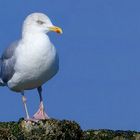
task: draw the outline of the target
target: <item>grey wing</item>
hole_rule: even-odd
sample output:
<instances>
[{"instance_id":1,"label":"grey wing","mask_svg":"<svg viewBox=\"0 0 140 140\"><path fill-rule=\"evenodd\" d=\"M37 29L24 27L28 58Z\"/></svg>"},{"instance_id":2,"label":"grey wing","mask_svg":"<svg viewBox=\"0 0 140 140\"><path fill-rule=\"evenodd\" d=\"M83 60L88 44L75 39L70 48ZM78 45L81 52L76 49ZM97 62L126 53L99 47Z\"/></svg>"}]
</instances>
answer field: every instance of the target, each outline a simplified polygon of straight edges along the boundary
<instances>
[{"instance_id":1,"label":"grey wing","mask_svg":"<svg viewBox=\"0 0 140 140\"><path fill-rule=\"evenodd\" d=\"M6 48L6 49L2 55L0 62L1 64L1 70L0 74L1 80L5 83L7 83L12 77L15 72L14 69L15 64L16 60L15 55L14 57L14 53L18 45L18 42L14 42L10 47Z\"/></svg>"},{"instance_id":2,"label":"grey wing","mask_svg":"<svg viewBox=\"0 0 140 140\"><path fill-rule=\"evenodd\" d=\"M17 47L19 43L19 41L15 41L17 42L12 43L9 47L5 49L4 53L3 53L1 58L4 59L8 59L12 57L15 51L15 50Z\"/></svg>"}]
</instances>

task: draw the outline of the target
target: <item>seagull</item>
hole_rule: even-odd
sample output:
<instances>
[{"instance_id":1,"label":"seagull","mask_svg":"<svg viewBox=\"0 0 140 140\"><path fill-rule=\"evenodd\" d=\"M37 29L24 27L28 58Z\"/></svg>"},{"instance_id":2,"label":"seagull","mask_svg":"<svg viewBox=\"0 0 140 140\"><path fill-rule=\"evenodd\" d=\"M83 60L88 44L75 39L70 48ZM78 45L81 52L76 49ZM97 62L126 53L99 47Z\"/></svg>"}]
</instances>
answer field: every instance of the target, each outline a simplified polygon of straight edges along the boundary
<instances>
[{"instance_id":1,"label":"seagull","mask_svg":"<svg viewBox=\"0 0 140 140\"><path fill-rule=\"evenodd\" d=\"M46 14L40 13L32 13L26 17L23 23L21 39L18 40L13 43L7 48L5 50L1 56L0 61L0 86L6 86L11 90L16 92L21 93L24 107L26 115L26 119L29 120L33 119L36 120L47 119L49 118L44 108L42 94L42 85L52 78L58 71L59 67L59 60L58 55L56 49L52 43L51 42L48 35L47 34L51 31L61 34L62 34L62 30L60 27L54 26L49 18ZM40 103L38 111L34 114L32 118L29 117L29 115L26 103L25 90L30 90L33 89L37 89L39 95L40 101Z\"/></svg>"}]
</instances>

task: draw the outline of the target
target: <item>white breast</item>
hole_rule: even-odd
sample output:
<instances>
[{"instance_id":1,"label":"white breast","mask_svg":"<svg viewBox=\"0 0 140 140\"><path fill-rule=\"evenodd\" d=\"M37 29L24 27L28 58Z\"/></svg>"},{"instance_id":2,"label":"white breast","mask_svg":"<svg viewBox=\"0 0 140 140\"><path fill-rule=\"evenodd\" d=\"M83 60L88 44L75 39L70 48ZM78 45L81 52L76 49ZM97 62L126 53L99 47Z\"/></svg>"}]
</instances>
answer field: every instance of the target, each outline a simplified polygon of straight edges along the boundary
<instances>
[{"instance_id":1,"label":"white breast","mask_svg":"<svg viewBox=\"0 0 140 140\"><path fill-rule=\"evenodd\" d=\"M17 60L15 66L15 73L11 80L8 82L8 86L12 89L17 91L22 90L36 88L41 85L47 81L57 73L58 69L58 58L55 47L52 45L48 37L41 34L42 35L34 35L32 39L33 40L25 40L27 41L22 40L15 54L17 58Z\"/></svg>"}]
</instances>

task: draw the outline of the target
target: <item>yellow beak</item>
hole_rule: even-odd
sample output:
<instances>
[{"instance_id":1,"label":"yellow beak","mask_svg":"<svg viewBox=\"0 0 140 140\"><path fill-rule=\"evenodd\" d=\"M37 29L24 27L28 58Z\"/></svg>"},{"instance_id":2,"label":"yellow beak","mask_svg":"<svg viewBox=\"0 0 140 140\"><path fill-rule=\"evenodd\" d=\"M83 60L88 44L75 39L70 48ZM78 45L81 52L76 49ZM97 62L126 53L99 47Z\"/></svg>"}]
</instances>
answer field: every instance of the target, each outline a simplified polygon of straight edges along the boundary
<instances>
[{"instance_id":1,"label":"yellow beak","mask_svg":"<svg viewBox=\"0 0 140 140\"><path fill-rule=\"evenodd\" d=\"M64 33L63 32L61 28L56 26L51 26L53 27L49 27L50 31L52 31L56 32L60 34Z\"/></svg>"}]
</instances>

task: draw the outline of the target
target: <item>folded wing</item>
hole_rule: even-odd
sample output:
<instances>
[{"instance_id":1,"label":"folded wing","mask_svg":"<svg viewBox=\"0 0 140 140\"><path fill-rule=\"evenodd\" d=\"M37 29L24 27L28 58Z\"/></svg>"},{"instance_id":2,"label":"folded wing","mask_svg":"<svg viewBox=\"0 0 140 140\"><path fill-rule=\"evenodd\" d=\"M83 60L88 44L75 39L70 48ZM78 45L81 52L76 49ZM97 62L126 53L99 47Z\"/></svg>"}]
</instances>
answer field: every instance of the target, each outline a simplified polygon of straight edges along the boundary
<instances>
[{"instance_id":1,"label":"folded wing","mask_svg":"<svg viewBox=\"0 0 140 140\"><path fill-rule=\"evenodd\" d=\"M15 56L14 54L16 49L18 45L18 41L14 42L10 47L6 48L6 49L2 55L0 59L0 85L3 86L1 85L6 85L7 82L11 79L15 72L14 68L16 60Z\"/></svg>"}]
</instances>

